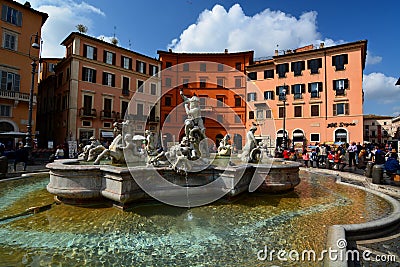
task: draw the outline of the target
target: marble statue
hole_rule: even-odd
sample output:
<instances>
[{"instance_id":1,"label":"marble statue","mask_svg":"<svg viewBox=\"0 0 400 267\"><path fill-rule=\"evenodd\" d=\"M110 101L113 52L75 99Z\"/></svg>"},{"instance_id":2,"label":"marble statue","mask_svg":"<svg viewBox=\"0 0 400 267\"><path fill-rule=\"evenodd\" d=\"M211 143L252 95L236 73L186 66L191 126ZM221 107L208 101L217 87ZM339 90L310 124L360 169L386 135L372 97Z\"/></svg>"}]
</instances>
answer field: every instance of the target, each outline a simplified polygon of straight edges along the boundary
<instances>
[{"instance_id":1,"label":"marble statue","mask_svg":"<svg viewBox=\"0 0 400 267\"><path fill-rule=\"evenodd\" d=\"M110 143L109 149L105 149L96 159L94 163L95 165L99 164L101 159L108 157L112 157L112 163L115 164L121 164L125 163L124 151L127 154L131 154L132 151L132 156L136 156L135 157L133 161L139 161L140 155L138 151L137 150L137 146L132 139L132 135L130 134L126 134L124 138L122 138L122 134L118 134L114 139L111 144Z\"/></svg>"},{"instance_id":2,"label":"marble statue","mask_svg":"<svg viewBox=\"0 0 400 267\"><path fill-rule=\"evenodd\" d=\"M220 156L229 156L231 155L232 147L229 143L230 139L230 135L228 134L226 134L222 140L220 142L219 146L217 150L217 154Z\"/></svg>"},{"instance_id":3,"label":"marble statue","mask_svg":"<svg viewBox=\"0 0 400 267\"><path fill-rule=\"evenodd\" d=\"M261 151L257 144L254 134L256 132L257 128L257 127L253 125L247 133L246 136L246 143L243 149L243 151L241 155L239 155L240 159L244 162L249 163L256 163L260 162L261 158Z\"/></svg>"},{"instance_id":4,"label":"marble statue","mask_svg":"<svg viewBox=\"0 0 400 267\"><path fill-rule=\"evenodd\" d=\"M84 146L83 151L78 157L78 159L88 161L92 161L106 148L93 136L89 139L91 143L88 145Z\"/></svg>"}]
</instances>

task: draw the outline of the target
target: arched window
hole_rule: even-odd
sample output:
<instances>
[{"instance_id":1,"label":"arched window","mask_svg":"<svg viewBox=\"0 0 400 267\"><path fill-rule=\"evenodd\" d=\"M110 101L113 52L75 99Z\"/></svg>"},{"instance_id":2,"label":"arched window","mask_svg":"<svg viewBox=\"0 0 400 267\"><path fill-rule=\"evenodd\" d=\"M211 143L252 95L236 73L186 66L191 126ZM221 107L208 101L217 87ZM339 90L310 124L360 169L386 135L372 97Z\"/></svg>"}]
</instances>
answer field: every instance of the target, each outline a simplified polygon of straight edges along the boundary
<instances>
[{"instance_id":1,"label":"arched window","mask_svg":"<svg viewBox=\"0 0 400 267\"><path fill-rule=\"evenodd\" d=\"M344 129L338 129L336 130L335 131L335 142L342 142L347 143L347 131Z\"/></svg>"}]
</instances>

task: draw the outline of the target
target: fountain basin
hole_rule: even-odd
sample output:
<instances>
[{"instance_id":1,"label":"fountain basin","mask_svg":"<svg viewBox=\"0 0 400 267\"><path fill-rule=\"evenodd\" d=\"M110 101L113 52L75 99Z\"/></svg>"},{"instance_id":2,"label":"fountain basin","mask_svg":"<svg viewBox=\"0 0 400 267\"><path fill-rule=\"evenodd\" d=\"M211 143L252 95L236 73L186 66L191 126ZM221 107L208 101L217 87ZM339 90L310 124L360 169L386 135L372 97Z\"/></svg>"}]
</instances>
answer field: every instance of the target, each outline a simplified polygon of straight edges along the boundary
<instances>
[{"instance_id":1,"label":"fountain basin","mask_svg":"<svg viewBox=\"0 0 400 267\"><path fill-rule=\"evenodd\" d=\"M81 204L93 200L112 200L116 206L123 207L133 202L149 198L148 194L139 186L135 179L146 177L146 182L154 185L152 189L158 194L172 198L176 196L177 191L175 185L194 188L208 184L221 178L219 187L208 189L224 193L229 197L233 197L241 193L248 191L251 180L258 176L263 182L257 191L267 193L276 193L291 190L300 183L299 172L300 164L295 162L275 161L271 164L245 164L233 166L218 166L210 165L205 169L198 172L189 172L186 177L175 173L172 169L165 167L140 166L130 167L120 167L108 165L83 165L74 159L65 159L50 163L46 166L50 171L50 181L46 189L61 201L72 204ZM171 187L158 183L161 176L171 183ZM202 190L192 190L191 196L196 195L201 196Z\"/></svg>"}]
</instances>

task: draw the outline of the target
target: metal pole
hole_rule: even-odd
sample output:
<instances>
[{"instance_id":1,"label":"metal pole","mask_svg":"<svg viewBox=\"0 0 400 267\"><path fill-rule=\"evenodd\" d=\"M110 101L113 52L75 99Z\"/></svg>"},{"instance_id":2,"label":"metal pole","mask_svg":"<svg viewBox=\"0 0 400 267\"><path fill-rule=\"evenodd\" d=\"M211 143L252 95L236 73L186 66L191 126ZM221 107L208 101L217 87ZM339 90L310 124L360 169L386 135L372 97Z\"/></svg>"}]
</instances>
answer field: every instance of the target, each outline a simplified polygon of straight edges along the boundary
<instances>
[{"instance_id":1,"label":"metal pole","mask_svg":"<svg viewBox=\"0 0 400 267\"><path fill-rule=\"evenodd\" d=\"M32 149L32 123L33 103L34 89L35 77L36 67L37 65L36 60L33 60L31 64L32 66L32 76L30 92L29 97L28 119L27 130L27 134L25 147L31 149Z\"/></svg>"},{"instance_id":2,"label":"metal pole","mask_svg":"<svg viewBox=\"0 0 400 267\"><path fill-rule=\"evenodd\" d=\"M286 125L284 124L286 124L285 119L286 121L286 94L284 94L283 97L283 114L284 112L283 117L283 148L286 149L286 128L285 130Z\"/></svg>"}]
</instances>

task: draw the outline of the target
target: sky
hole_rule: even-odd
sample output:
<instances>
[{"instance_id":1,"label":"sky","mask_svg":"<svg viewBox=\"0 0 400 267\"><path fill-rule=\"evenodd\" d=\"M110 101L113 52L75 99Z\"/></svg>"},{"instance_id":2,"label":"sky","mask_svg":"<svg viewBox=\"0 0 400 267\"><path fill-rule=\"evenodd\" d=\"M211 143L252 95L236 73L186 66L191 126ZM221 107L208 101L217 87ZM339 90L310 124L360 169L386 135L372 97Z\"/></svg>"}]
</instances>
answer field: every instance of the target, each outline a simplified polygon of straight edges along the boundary
<instances>
[{"instance_id":1,"label":"sky","mask_svg":"<svg viewBox=\"0 0 400 267\"><path fill-rule=\"evenodd\" d=\"M176 52L223 52L226 47L230 52L255 50L255 57L272 56L275 49L284 50L297 48L305 45L323 42L328 46L363 40L367 40L367 63L364 70L363 87L365 93L364 114L388 115L395 116L400 115L400 86L394 86L400 76L399 27L398 10L400 10L400 1L391 0L382 2L355 0L350 1L338 0L330 2L318 0L220 0L155 0L151 1L99 0L30 0L32 8L48 13L49 17L42 29L43 46L42 57L64 57L65 47L59 45L72 31L76 31L76 25L82 24L88 27L88 35L109 40L114 36L119 40L118 45L158 59L157 50L171 49ZM26 1L17 0L22 4Z\"/></svg>"}]
</instances>

